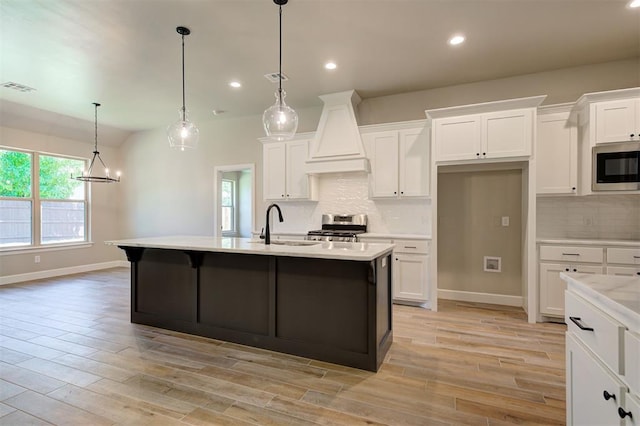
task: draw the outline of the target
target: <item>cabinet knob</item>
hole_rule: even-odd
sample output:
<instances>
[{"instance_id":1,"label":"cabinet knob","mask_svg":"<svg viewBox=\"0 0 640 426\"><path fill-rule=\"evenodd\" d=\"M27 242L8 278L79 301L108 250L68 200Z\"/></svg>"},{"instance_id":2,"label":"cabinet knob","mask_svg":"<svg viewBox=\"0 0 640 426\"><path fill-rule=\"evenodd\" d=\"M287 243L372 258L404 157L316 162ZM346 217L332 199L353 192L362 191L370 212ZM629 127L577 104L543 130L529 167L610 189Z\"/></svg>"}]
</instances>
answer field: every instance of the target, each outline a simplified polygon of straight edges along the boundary
<instances>
[{"instance_id":1,"label":"cabinet knob","mask_svg":"<svg viewBox=\"0 0 640 426\"><path fill-rule=\"evenodd\" d=\"M283 194L281 194L281 197L283 198L286 196Z\"/></svg>"},{"instance_id":2,"label":"cabinet knob","mask_svg":"<svg viewBox=\"0 0 640 426\"><path fill-rule=\"evenodd\" d=\"M395 258L396 261L398 261L398 258Z\"/></svg>"},{"instance_id":3,"label":"cabinet knob","mask_svg":"<svg viewBox=\"0 0 640 426\"><path fill-rule=\"evenodd\" d=\"M575 191L576 189L576 187L572 187L572 191Z\"/></svg>"},{"instance_id":4,"label":"cabinet knob","mask_svg":"<svg viewBox=\"0 0 640 426\"><path fill-rule=\"evenodd\" d=\"M479 158L480 154L481 153L476 153L476 157L477 155Z\"/></svg>"},{"instance_id":5,"label":"cabinet knob","mask_svg":"<svg viewBox=\"0 0 640 426\"><path fill-rule=\"evenodd\" d=\"M577 272L577 269L573 269L573 272Z\"/></svg>"},{"instance_id":6,"label":"cabinet knob","mask_svg":"<svg viewBox=\"0 0 640 426\"><path fill-rule=\"evenodd\" d=\"M400 194L404 194L403 190L402 192L401 190Z\"/></svg>"},{"instance_id":7,"label":"cabinet knob","mask_svg":"<svg viewBox=\"0 0 640 426\"><path fill-rule=\"evenodd\" d=\"M569 268L565 268L565 271L569 272L571 270Z\"/></svg>"},{"instance_id":8,"label":"cabinet knob","mask_svg":"<svg viewBox=\"0 0 640 426\"><path fill-rule=\"evenodd\" d=\"M604 389L603 394L604 399L608 401L608 400L612 399L615 401L616 401L616 397L615 394L613 394L609 393L606 389L605 391Z\"/></svg>"},{"instance_id":9,"label":"cabinet knob","mask_svg":"<svg viewBox=\"0 0 640 426\"><path fill-rule=\"evenodd\" d=\"M482 155L485 156L486 156L486 153L483 152Z\"/></svg>"},{"instance_id":10,"label":"cabinet knob","mask_svg":"<svg viewBox=\"0 0 640 426\"><path fill-rule=\"evenodd\" d=\"M632 133L633 134L630 134L631 139L632 138L636 135Z\"/></svg>"},{"instance_id":11,"label":"cabinet knob","mask_svg":"<svg viewBox=\"0 0 640 426\"><path fill-rule=\"evenodd\" d=\"M623 419L628 416L631 419L633 419L632 412L630 411L625 411L622 407L618 407L618 413L620 418Z\"/></svg>"}]
</instances>

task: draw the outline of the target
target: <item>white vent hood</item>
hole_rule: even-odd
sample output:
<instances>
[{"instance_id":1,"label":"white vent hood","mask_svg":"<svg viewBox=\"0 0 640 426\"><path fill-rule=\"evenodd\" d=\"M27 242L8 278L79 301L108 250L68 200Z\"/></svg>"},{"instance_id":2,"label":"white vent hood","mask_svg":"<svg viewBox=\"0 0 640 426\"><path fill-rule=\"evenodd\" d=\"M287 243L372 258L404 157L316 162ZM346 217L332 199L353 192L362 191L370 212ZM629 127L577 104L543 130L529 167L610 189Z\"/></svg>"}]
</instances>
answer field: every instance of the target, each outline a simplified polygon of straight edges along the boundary
<instances>
[{"instance_id":1,"label":"white vent hood","mask_svg":"<svg viewBox=\"0 0 640 426\"><path fill-rule=\"evenodd\" d=\"M355 90L341 92L319 96L325 102L315 137L311 143L310 156L306 164L306 173L311 174L347 172L369 172L369 164L360 135L354 109L361 100Z\"/></svg>"}]
</instances>

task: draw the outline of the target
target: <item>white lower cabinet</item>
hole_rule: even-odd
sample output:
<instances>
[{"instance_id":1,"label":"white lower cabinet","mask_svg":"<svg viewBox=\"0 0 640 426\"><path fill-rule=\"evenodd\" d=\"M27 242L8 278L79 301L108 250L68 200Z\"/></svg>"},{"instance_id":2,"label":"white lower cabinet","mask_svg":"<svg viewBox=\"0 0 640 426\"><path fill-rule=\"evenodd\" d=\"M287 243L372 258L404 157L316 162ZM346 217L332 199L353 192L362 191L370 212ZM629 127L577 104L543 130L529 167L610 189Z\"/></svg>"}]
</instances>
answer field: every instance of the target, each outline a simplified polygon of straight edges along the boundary
<instances>
[{"instance_id":1,"label":"white lower cabinet","mask_svg":"<svg viewBox=\"0 0 640 426\"><path fill-rule=\"evenodd\" d=\"M429 300L429 241L401 240L394 240L396 247L393 253L393 301L397 303L403 303L417 305L425 305Z\"/></svg>"},{"instance_id":2,"label":"white lower cabinet","mask_svg":"<svg viewBox=\"0 0 640 426\"><path fill-rule=\"evenodd\" d=\"M572 334L568 333L566 339L566 367L567 381L566 385L567 399L567 425L591 426L620 425L618 409L622 396L626 393L626 386L604 365Z\"/></svg>"},{"instance_id":3,"label":"white lower cabinet","mask_svg":"<svg viewBox=\"0 0 640 426\"><path fill-rule=\"evenodd\" d=\"M567 426L603 426L607 425L626 426L640 426L640 336L633 316L620 316L618 311L609 310L612 302L607 302L607 296L596 291L570 286L566 294L565 320L567 324L566 343L566 394ZM628 329L634 323L634 331Z\"/></svg>"},{"instance_id":4,"label":"white lower cabinet","mask_svg":"<svg viewBox=\"0 0 640 426\"><path fill-rule=\"evenodd\" d=\"M565 301L564 295L566 288L566 282L561 279L559 274L562 272L574 272L592 274L602 274L603 270L602 266L594 266L546 263L540 263L539 268L540 308L540 313L547 315L564 316L564 307Z\"/></svg>"},{"instance_id":5,"label":"white lower cabinet","mask_svg":"<svg viewBox=\"0 0 640 426\"><path fill-rule=\"evenodd\" d=\"M539 313L548 316L564 316L565 295L566 284L560 277L560 272L574 272L592 274L604 274L603 264L604 256L604 247L598 247L548 245L539 245L539 268L538 272L539 296Z\"/></svg>"}]
</instances>

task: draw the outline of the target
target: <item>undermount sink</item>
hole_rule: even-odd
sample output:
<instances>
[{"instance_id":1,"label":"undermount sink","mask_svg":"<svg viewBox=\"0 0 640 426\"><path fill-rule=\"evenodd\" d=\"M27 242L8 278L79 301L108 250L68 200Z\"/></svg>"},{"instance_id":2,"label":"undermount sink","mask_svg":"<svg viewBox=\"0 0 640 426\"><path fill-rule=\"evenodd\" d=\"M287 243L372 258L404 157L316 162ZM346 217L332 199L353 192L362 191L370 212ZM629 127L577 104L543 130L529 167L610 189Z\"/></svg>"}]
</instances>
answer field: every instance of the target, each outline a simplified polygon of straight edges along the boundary
<instances>
[{"instance_id":1,"label":"undermount sink","mask_svg":"<svg viewBox=\"0 0 640 426\"><path fill-rule=\"evenodd\" d=\"M288 241L276 240L272 240L269 244L275 245L298 246L311 246L321 244L321 242L315 241ZM251 242L255 243L259 243L264 244L264 240L259 240L253 241Z\"/></svg>"}]
</instances>

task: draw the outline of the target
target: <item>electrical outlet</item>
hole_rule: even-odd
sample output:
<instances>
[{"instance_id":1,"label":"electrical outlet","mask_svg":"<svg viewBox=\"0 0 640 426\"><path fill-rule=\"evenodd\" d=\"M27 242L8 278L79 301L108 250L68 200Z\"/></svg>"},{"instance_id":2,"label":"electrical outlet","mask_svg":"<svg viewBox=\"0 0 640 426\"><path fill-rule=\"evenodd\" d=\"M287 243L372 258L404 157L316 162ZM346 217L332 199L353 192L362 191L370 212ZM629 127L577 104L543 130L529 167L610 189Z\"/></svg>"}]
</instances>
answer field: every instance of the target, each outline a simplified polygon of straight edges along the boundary
<instances>
[{"instance_id":1,"label":"electrical outlet","mask_svg":"<svg viewBox=\"0 0 640 426\"><path fill-rule=\"evenodd\" d=\"M504 227L508 227L510 223L510 217L508 216L503 216L501 219L501 225Z\"/></svg>"},{"instance_id":2,"label":"electrical outlet","mask_svg":"<svg viewBox=\"0 0 640 426\"><path fill-rule=\"evenodd\" d=\"M36 255L34 258L34 263L40 263L40 259L41 260L39 255Z\"/></svg>"}]
</instances>

